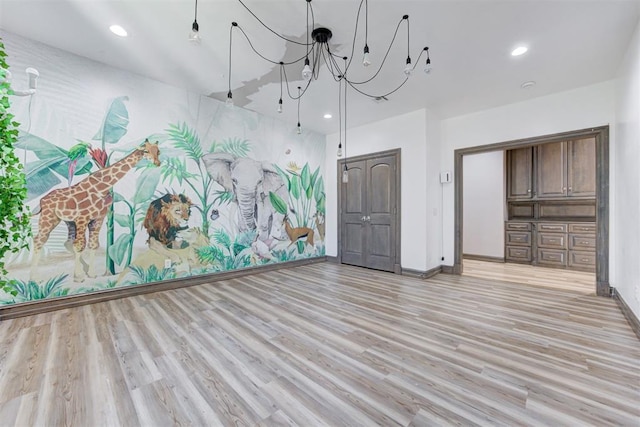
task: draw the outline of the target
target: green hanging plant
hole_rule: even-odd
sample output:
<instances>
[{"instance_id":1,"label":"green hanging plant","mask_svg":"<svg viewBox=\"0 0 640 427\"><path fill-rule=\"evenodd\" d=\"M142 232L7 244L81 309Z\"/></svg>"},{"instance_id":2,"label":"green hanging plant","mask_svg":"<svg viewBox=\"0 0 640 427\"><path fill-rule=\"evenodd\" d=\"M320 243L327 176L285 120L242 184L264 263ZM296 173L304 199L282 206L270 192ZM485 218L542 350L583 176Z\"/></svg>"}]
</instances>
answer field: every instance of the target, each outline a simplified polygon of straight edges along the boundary
<instances>
[{"instance_id":1,"label":"green hanging plant","mask_svg":"<svg viewBox=\"0 0 640 427\"><path fill-rule=\"evenodd\" d=\"M6 61L6 54L4 45L0 38L0 192L0 289L7 290L8 282L6 277L8 273L5 267L4 258L7 253L15 253L28 246L28 239L31 235L30 218L30 212L25 203L27 196L26 180L22 165L15 153L14 146L18 139L18 129L19 123L13 120L14 116L8 111L10 105L9 98L12 92L7 76L8 68Z\"/></svg>"}]
</instances>

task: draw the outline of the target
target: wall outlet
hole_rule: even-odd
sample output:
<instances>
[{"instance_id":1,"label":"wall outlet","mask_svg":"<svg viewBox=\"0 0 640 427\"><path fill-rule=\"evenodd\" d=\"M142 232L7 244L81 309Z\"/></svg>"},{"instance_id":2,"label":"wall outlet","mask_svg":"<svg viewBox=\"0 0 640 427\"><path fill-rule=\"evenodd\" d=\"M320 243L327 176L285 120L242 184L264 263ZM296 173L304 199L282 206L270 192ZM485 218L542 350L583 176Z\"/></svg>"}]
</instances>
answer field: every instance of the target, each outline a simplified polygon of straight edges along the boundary
<instances>
[{"instance_id":1,"label":"wall outlet","mask_svg":"<svg viewBox=\"0 0 640 427\"><path fill-rule=\"evenodd\" d=\"M168 269L172 267L172 263L171 259L165 259L164 264L164 268Z\"/></svg>"}]
</instances>

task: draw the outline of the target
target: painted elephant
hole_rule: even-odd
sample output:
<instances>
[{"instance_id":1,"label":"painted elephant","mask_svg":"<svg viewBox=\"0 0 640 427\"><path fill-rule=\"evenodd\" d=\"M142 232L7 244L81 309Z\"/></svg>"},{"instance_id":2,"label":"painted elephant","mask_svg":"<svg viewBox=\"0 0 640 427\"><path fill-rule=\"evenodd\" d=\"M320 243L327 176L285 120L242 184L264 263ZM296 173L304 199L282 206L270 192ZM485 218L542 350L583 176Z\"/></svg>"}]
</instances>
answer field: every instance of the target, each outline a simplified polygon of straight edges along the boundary
<instances>
[{"instance_id":1,"label":"painted elephant","mask_svg":"<svg viewBox=\"0 0 640 427\"><path fill-rule=\"evenodd\" d=\"M270 244L272 239L281 240L287 239L283 224L284 215L276 212L270 201L269 193L273 192L279 196L286 202L288 201L288 189L271 162L259 161L244 157L237 158L231 154L223 153L205 154L202 158L209 176L228 192L232 193L238 208L238 221L239 231L257 230L259 240Z\"/></svg>"}]
</instances>

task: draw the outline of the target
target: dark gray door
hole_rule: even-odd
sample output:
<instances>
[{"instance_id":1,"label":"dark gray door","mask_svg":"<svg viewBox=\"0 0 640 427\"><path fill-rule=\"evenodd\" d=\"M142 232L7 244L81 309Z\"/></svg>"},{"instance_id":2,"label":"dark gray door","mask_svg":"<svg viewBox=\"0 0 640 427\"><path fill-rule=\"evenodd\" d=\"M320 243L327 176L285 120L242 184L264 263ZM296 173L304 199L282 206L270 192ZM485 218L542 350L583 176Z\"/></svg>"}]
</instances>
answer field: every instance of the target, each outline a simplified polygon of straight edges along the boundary
<instances>
[{"instance_id":1,"label":"dark gray door","mask_svg":"<svg viewBox=\"0 0 640 427\"><path fill-rule=\"evenodd\" d=\"M341 259L343 263L387 271L396 271L399 267L399 250L398 210L399 200L398 176L399 172L397 165L398 153L387 155L372 155L368 158L348 162L348 172L349 178L347 183L341 183Z\"/></svg>"}]
</instances>

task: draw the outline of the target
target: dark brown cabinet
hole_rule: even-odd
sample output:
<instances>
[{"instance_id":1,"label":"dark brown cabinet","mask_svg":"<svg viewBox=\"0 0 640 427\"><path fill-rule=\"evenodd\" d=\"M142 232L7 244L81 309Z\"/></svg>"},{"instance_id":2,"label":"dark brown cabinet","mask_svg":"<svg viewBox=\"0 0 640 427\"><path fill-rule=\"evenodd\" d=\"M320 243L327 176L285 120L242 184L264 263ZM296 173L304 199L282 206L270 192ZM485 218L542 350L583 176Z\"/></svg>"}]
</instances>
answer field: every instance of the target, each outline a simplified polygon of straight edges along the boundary
<instances>
[{"instance_id":1,"label":"dark brown cabinet","mask_svg":"<svg viewBox=\"0 0 640 427\"><path fill-rule=\"evenodd\" d=\"M507 198L512 200L525 199L531 199L534 193L533 184L533 147L526 147L507 151L507 181L508 185L507 192Z\"/></svg>"},{"instance_id":2,"label":"dark brown cabinet","mask_svg":"<svg viewBox=\"0 0 640 427\"><path fill-rule=\"evenodd\" d=\"M590 222L568 223L564 222L516 221L506 221L505 226L505 258L507 262L512 262L559 268L566 268L585 271L595 271L596 237L596 228L595 223Z\"/></svg>"},{"instance_id":3,"label":"dark brown cabinet","mask_svg":"<svg viewBox=\"0 0 640 427\"><path fill-rule=\"evenodd\" d=\"M507 203L508 220L505 226L505 261L561 268L595 271L596 221L596 142L594 136L539 145L507 151L506 173Z\"/></svg>"},{"instance_id":4,"label":"dark brown cabinet","mask_svg":"<svg viewBox=\"0 0 640 427\"><path fill-rule=\"evenodd\" d=\"M569 141L545 144L537 146L536 172L537 190L536 195L537 199L571 197L596 197L596 184L595 137Z\"/></svg>"}]
</instances>

